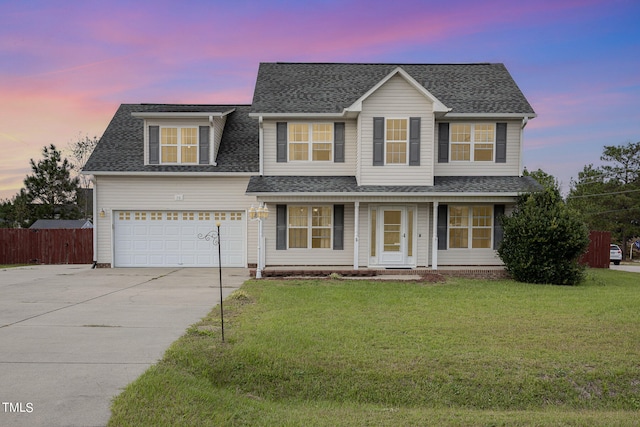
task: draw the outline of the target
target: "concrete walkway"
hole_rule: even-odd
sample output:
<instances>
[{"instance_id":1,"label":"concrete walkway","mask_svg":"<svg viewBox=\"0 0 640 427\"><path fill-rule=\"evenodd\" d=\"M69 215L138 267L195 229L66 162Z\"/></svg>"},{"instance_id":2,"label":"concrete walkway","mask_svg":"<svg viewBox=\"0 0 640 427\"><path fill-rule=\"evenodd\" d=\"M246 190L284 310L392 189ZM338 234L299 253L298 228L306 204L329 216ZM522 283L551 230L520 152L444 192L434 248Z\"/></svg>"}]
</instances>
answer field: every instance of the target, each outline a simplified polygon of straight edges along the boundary
<instances>
[{"instance_id":1,"label":"concrete walkway","mask_svg":"<svg viewBox=\"0 0 640 427\"><path fill-rule=\"evenodd\" d=\"M104 426L109 420L111 399L162 356L169 345L184 333L187 327L206 315L219 301L218 269L151 268L147 269L92 269L88 266L68 265L64 266L33 266L0 270L0 426ZM223 269L223 295L224 299L250 277L247 269Z\"/></svg>"}]
</instances>

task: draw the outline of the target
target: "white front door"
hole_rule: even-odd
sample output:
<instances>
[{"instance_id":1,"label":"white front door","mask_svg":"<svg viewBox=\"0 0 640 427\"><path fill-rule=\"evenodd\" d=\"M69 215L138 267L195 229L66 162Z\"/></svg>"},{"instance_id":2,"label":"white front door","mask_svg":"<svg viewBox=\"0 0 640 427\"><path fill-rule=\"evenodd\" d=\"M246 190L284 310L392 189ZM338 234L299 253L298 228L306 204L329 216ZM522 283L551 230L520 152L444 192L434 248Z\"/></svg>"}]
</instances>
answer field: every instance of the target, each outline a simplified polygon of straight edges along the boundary
<instances>
[{"instance_id":1,"label":"white front door","mask_svg":"<svg viewBox=\"0 0 640 427\"><path fill-rule=\"evenodd\" d=\"M378 230L376 234L380 237L377 242L379 256L377 264L392 267L409 267L414 264L413 255L414 250L413 246L415 240L413 235L415 227L413 226L414 216L414 207L380 207L378 210Z\"/></svg>"}]
</instances>

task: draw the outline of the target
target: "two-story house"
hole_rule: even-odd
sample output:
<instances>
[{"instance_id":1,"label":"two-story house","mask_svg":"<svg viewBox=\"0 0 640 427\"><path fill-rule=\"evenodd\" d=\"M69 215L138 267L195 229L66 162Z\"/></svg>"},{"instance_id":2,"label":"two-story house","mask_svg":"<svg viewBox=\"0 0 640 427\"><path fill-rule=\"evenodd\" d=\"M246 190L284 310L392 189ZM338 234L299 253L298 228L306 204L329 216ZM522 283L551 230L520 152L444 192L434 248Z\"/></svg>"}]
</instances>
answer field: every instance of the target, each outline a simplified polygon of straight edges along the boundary
<instances>
[{"instance_id":1,"label":"two-story house","mask_svg":"<svg viewBox=\"0 0 640 427\"><path fill-rule=\"evenodd\" d=\"M495 251L502 234L497 217L510 211L518 194L541 189L533 179L522 176L523 129L535 113L503 64L354 64L332 63L261 63L259 70L252 105L123 105L117 112L84 170L95 177L96 262L113 266L217 266L210 242L197 238L213 228L214 221L221 221L223 266L347 266L351 268L403 268L502 264ZM270 213L260 237L255 223L248 220L248 207L265 203Z\"/></svg>"}]
</instances>

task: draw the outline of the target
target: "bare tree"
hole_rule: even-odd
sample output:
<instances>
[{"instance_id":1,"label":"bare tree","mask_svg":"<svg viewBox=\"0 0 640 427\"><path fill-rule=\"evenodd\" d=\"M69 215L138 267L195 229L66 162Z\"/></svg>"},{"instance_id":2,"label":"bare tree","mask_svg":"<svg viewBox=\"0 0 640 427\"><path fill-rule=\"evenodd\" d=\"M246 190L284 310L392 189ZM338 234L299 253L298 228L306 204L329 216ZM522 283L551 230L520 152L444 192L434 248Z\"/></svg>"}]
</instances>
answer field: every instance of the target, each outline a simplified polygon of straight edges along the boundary
<instances>
[{"instance_id":1,"label":"bare tree","mask_svg":"<svg viewBox=\"0 0 640 427\"><path fill-rule=\"evenodd\" d=\"M78 199L78 205L82 212L83 218L88 218L91 216L89 198L88 194L91 187L92 176L84 175L80 173L86 164L99 140L95 135L92 139L87 135L83 136L79 134L76 140L70 143L67 148L70 153L70 160L77 175L79 182L79 186L82 190L80 191L81 195Z\"/></svg>"}]
</instances>

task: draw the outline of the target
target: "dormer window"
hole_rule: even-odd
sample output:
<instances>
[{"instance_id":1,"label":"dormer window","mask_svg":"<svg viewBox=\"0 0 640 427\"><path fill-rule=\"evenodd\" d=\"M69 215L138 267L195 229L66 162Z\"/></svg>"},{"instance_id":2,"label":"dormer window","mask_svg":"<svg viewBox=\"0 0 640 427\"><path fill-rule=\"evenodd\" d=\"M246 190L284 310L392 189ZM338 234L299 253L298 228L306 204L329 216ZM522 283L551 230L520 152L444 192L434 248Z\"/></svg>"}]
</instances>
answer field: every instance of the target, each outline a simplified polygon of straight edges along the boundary
<instances>
[{"instance_id":1,"label":"dormer window","mask_svg":"<svg viewBox=\"0 0 640 427\"><path fill-rule=\"evenodd\" d=\"M160 138L161 164L182 163L180 164L193 163L198 163L198 127L160 127Z\"/></svg>"},{"instance_id":2,"label":"dormer window","mask_svg":"<svg viewBox=\"0 0 640 427\"><path fill-rule=\"evenodd\" d=\"M131 116L145 120L145 164L152 165L215 165L223 131L228 115L234 112L236 108L221 106L221 111L160 111L134 112Z\"/></svg>"}]
</instances>

